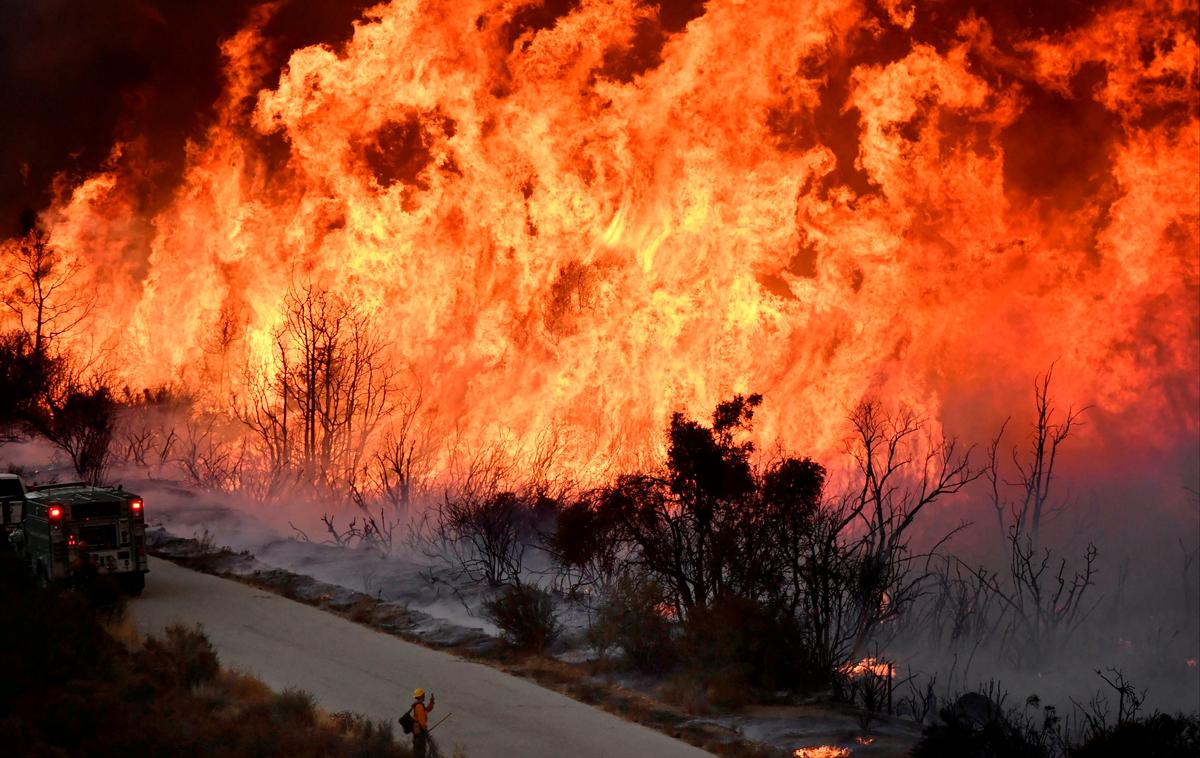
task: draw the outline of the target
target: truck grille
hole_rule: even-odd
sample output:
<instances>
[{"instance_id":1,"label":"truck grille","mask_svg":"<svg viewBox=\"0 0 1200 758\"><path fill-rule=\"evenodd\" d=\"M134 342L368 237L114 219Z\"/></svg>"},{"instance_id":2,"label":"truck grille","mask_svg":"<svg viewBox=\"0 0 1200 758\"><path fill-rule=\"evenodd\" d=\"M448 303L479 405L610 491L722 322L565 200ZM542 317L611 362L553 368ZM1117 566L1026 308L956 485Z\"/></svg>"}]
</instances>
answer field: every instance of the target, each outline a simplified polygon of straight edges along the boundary
<instances>
[{"instance_id":1,"label":"truck grille","mask_svg":"<svg viewBox=\"0 0 1200 758\"><path fill-rule=\"evenodd\" d=\"M114 524L106 525L91 525L79 527L79 538L86 543L89 549L93 550L112 549L118 547L117 528Z\"/></svg>"}]
</instances>

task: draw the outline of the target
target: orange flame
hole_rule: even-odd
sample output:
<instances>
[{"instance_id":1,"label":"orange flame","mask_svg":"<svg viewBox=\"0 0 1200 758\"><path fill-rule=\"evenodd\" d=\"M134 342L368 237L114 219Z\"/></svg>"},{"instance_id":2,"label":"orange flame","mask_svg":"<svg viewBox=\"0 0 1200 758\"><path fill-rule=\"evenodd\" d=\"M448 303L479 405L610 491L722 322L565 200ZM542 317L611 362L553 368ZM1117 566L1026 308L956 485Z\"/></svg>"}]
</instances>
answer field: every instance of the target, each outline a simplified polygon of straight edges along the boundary
<instances>
[{"instance_id":1,"label":"orange flame","mask_svg":"<svg viewBox=\"0 0 1200 758\"><path fill-rule=\"evenodd\" d=\"M803 7L711 0L687 23L665 21L656 4L625 0L580 0L543 23L529 23L530 0L392 0L369 10L343 49L315 46L295 51L277 81L264 81L262 28L273 6L260 8L240 34L223 43L228 82L213 125L189 148L183 181L152 215L138 212L139 152L135 143L115 145L107 170L66 188L47 216L55 242L90 266L77 285L106 293L76 347L118 357L113 369L133 386L182 381L217 406L239 392L244 368L272 364L271 340L289 285L313 282L360 306L457 439L476 445L503 438L530 448L547 427L571 430L560 461L582 476L630 461L656 439L671 410L684 406L699 414L733 392L761 391L772 404L757 426L761 442L824 455L839 449L845 408L870 392L908 403L934 420L992 409L983 427L1026 403L1030 378L1058 359L1061 395L1093 403L1122 435L1161 445L1197 429L1200 127L1197 117L1197 49L1186 0L1113 3L1061 34L1003 28L970 12L947 30L917 2L824 0ZM1059 165L1040 165L1063 151L1035 147L1045 139L1082 150Z\"/></svg>"},{"instance_id":2,"label":"orange flame","mask_svg":"<svg viewBox=\"0 0 1200 758\"><path fill-rule=\"evenodd\" d=\"M851 755L851 751L847 748L823 745L808 747L798 748L794 750L793 755L796 758L847 758Z\"/></svg>"},{"instance_id":3,"label":"orange flame","mask_svg":"<svg viewBox=\"0 0 1200 758\"><path fill-rule=\"evenodd\" d=\"M871 657L867 657L857 662L843 666L840 671L845 675L853 677L870 673L878 677L894 677L897 669L896 664Z\"/></svg>"}]
</instances>

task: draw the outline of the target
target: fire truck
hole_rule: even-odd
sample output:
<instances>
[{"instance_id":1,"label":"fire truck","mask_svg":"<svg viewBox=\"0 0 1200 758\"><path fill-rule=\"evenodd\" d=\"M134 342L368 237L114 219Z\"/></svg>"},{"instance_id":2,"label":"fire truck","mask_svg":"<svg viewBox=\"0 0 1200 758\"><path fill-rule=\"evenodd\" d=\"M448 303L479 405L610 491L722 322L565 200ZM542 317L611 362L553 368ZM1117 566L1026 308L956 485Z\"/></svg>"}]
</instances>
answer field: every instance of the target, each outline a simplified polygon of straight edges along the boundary
<instances>
[{"instance_id":1,"label":"fire truck","mask_svg":"<svg viewBox=\"0 0 1200 758\"><path fill-rule=\"evenodd\" d=\"M25 559L35 578L45 584L56 582L68 583L82 574L93 572L114 577L128 594L141 595L148 569L144 535L145 528L143 499L121 488L96 487L80 482L29 487L25 494L20 525L10 537L13 546Z\"/></svg>"}]
</instances>

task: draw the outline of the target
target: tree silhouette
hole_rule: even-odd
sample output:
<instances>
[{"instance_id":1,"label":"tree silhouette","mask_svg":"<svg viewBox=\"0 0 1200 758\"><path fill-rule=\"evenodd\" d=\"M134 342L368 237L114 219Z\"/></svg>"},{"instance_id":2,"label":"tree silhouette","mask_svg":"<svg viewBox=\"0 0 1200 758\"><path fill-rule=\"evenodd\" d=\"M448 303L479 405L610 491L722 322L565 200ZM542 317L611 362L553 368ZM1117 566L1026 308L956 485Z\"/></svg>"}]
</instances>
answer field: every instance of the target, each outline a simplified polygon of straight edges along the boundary
<instances>
[{"instance_id":1,"label":"tree silhouette","mask_svg":"<svg viewBox=\"0 0 1200 758\"><path fill-rule=\"evenodd\" d=\"M71 291L71 284L78 274L81 266L52 244L49 232L42 227L36 213L26 209L21 215L21 235L4 244L3 253L5 275L3 296L0 301L16 317L21 329L30 335L34 354L40 356L47 354L49 344L78 325L90 312L93 299Z\"/></svg>"},{"instance_id":2,"label":"tree silhouette","mask_svg":"<svg viewBox=\"0 0 1200 758\"><path fill-rule=\"evenodd\" d=\"M312 286L289 290L283 305L284 322L274 333L274 366L265 372L247 375L247 394L237 417L256 435L270 475L276 484L291 480L335 490L347 490L357 479L371 439L384 419L388 418L396 404L396 371L386 361L385 344L377 335L369 318L340 296Z\"/></svg>"},{"instance_id":3,"label":"tree silhouette","mask_svg":"<svg viewBox=\"0 0 1200 758\"><path fill-rule=\"evenodd\" d=\"M573 537L577 552L558 551L575 566L586 565L589 545L606 543L602 538L580 539L583 529L606 530L627 554L627 563L661 585L694 641L709 637L729 618L754 616L760 628L759 674L785 667L817 684L827 684L843 666L860 655L880 623L900 615L919 593L927 573L919 567L931 554L910 550L910 535L919 515L938 499L955 494L982 474L970 465L970 450L936 435L910 410L887 411L876 401L861 402L848 417L855 434L849 451L858 467L847 489L835 497L825 495L826 470L812 459L782 456L762 467L753 463L754 444L744 440L762 396L737 396L716 406L709 427L675 413L669 425L667 458L663 469L620 477L613 485L588 494L584 502L567 510L557 540ZM575 511L583 506L596 511L590 518Z\"/></svg>"}]
</instances>

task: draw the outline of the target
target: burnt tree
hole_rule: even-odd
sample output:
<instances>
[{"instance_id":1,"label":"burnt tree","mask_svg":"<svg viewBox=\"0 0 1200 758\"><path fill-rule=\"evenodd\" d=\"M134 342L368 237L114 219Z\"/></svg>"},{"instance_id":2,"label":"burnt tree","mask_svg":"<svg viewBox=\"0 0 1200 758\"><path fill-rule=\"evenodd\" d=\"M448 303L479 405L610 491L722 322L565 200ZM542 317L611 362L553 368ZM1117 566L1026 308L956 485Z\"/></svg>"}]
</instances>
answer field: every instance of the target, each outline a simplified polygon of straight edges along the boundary
<instances>
[{"instance_id":1,"label":"burnt tree","mask_svg":"<svg viewBox=\"0 0 1200 758\"><path fill-rule=\"evenodd\" d=\"M992 442L986 475L991 487L992 506L1005 538L1006 570L991 573L982 567L971 569L976 579L998 600L1006 618L1003 638L1017 664L1035 663L1063 647L1094 608L1088 592L1094 583L1098 550L1089 542L1079 561L1073 564L1043 544L1043 528L1047 519L1062 509L1064 501L1057 499L1054 484L1062 445L1079 426L1084 408L1069 407L1060 417L1050 395L1053 367L1034 381L1034 419L1027 448L1023 453L1014 447L1011 452L1013 478L1005 478L1000 466L998 453L1008 421Z\"/></svg>"},{"instance_id":2,"label":"burnt tree","mask_svg":"<svg viewBox=\"0 0 1200 758\"><path fill-rule=\"evenodd\" d=\"M34 354L40 356L47 354L50 343L79 324L90 312L92 299L72 290L72 282L79 275L80 265L51 243L50 234L39 223L36 214L26 211L21 218L21 235L5 244L3 251L5 282L2 303L15 317L22 330L30 336Z\"/></svg>"},{"instance_id":3,"label":"burnt tree","mask_svg":"<svg viewBox=\"0 0 1200 758\"><path fill-rule=\"evenodd\" d=\"M933 435L912 411L885 412L878 402L862 402L849 418L855 435L849 451L857 465L857 476L841 496L827 497L825 468L808 458L780 457L761 469L752 463L753 444L744 440L761 396L737 396L715 407L710 427L675 414L668 429L668 458L660 471L624 476L563 512L554 543L560 558L581 570L593 562L603 569L615 558L611 548L602 553L594 546L618 544L628 563L664 587L678 617L688 626L730 614L753 614L779 645L790 646L797 635L802 642L786 662L811 682L827 683L843 665L862 652L880 623L901 614L917 595L928 573L923 566L941 542L919 551L910 546L913 525L932 502L956 493L980 475L956 441ZM604 538L582 534L587 529L603 529ZM773 651L763 649L763 660L778 660Z\"/></svg>"},{"instance_id":4,"label":"burnt tree","mask_svg":"<svg viewBox=\"0 0 1200 758\"><path fill-rule=\"evenodd\" d=\"M239 418L257 436L267 469L276 484L293 481L336 491L348 489L362 467L372 437L392 409L396 374L384 355L385 345L374 333L370 319L339 296L310 286L289 292L284 301L284 321L274 334L272 368L249 376L247 395L239 410Z\"/></svg>"}]
</instances>

